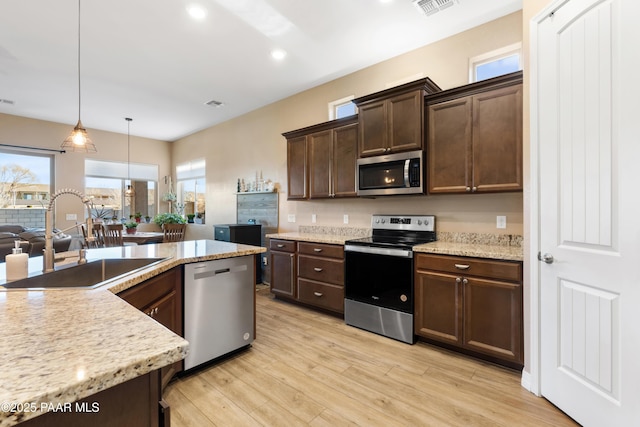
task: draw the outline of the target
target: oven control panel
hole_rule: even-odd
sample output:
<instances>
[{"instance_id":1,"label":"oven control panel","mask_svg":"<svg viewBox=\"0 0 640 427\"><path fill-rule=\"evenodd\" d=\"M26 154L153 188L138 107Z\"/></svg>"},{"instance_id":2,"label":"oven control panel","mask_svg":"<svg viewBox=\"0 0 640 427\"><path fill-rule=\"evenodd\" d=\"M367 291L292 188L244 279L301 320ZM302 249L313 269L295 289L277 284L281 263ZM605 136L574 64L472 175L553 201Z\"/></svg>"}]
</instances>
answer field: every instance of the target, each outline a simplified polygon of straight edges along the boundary
<instances>
[{"instance_id":1,"label":"oven control panel","mask_svg":"<svg viewBox=\"0 0 640 427\"><path fill-rule=\"evenodd\" d=\"M372 229L397 230L422 231L435 231L435 216L431 215L372 215Z\"/></svg>"}]
</instances>

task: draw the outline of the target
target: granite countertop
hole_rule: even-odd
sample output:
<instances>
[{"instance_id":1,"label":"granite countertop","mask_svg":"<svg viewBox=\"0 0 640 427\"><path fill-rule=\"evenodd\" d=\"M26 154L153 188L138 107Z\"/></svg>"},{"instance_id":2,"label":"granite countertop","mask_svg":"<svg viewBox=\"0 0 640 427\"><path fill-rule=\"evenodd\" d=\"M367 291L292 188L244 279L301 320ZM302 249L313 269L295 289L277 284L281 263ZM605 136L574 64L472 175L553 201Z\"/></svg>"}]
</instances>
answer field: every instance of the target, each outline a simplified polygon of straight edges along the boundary
<instances>
[{"instance_id":1,"label":"granite countertop","mask_svg":"<svg viewBox=\"0 0 640 427\"><path fill-rule=\"evenodd\" d=\"M414 252L483 258L504 260L523 261L522 237L518 235L469 233L438 232L436 242L419 245L413 247ZM269 238L319 243L339 244L344 245L347 240L355 239L370 235L365 231L337 227L323 230L303 230L296 232L279 233L265 235Z\"/></svg>"},{"instance_id":2,"label":"granite countertop","mask_svg":"<svg viewBox=\"0 0 640 427\"><path fill-rule=\"evenodd\" d=\"M0 352L2 379L0 386L0 427L10 426L40 414L42 412L14 411L7 404L33 404L39 409L44 405L72 402L183 359L188 351L188 342L116 296L115 294L181 264L255 254L265 252L265 248L208 240L87 250L88 261L106 258L168 258L158 264L139 270L134 274L106 282L103 286L89 290L79 288L42 290L11 289L0 292ZM30 276L41 274L42 257L29 259ZM4 262L0 267L0 284L5 283ZM77 253L67 253L72 263Z\"/></svg>"}]
</instances>

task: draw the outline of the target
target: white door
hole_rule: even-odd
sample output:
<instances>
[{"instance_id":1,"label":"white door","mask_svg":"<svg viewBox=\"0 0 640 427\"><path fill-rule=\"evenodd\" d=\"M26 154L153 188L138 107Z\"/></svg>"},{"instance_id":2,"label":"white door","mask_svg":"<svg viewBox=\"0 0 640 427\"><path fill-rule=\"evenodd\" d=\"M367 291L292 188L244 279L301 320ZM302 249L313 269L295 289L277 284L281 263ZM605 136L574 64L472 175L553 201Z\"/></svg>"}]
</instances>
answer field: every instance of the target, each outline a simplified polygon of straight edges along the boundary
<instances>
[{"instance_id":1,"label":"white door","mask_svg":"<svg viewBox=\"0 0 640 427\"><path fill-rule=\"evenodd\" d=\"M555 2L534 20L532 62L532 108L533 150L537 147L539 187L539 248L545 260L538 262L540 301L540 388L544 396L584 426L640 426L640 98L638 88L640 69L640 0L565 0Z\"/></svg>"}]
</instances>

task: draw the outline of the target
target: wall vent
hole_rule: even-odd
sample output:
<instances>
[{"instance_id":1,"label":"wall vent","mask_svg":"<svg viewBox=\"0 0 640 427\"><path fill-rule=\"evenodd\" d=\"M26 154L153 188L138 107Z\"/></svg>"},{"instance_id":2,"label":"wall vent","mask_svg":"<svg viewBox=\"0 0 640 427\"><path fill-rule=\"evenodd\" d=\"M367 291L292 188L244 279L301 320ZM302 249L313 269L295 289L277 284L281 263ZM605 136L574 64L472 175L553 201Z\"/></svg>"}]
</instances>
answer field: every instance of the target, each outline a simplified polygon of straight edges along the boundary
<instances>
[{"instance_id":1,"label":"wall vent","mask_svg":"<svg viewBox=\"0 0 640 427\"><path fill-rule=\"evenodd\" d=\"M0 99L0 103L3 104L14 105L15 103L14 101L6 99Z\"/></svg>"},{"instance_id":2,"label":"wall vent","mask_svg":"<svg viewBox=\"0 0 640 427\"><path fill-rule=\"evenodd\" d=\"M413 0L413 5L419 9L423 13L427 16L430 16L440 11L450 7L459 2L456 0Z\"/></svg>"}]
</instances>

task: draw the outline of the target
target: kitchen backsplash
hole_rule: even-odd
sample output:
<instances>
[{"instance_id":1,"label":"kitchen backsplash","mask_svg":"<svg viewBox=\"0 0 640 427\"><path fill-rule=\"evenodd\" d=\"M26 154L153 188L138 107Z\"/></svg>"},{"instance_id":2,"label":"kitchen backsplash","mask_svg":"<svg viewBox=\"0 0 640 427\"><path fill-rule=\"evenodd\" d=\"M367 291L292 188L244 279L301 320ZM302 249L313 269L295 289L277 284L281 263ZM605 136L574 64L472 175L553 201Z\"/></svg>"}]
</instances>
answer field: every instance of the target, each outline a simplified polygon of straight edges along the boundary
<instances>
[{"instance_id":1,"label":"kitchen backsplash","mask_svg":"<svg viewBox=\"0 0 640 427\"><path fill-rule=\"evenodd\" d=\"M348 227L324 226L309 226L299 225L299 233L310 234L321 234L343 236L362 237L366 237L371 236L372 232L370 228Z\"/></svg>"},{"instance_id":2,"label":"kitchen backsplash","mask_svg":"<svg viewBox=\"0 0 640 427\"><path fill-rule=\"evenodd\" d=\"M521 247L523 242L523 236L512 234L471 233L464 232L437 232L437 240L442 242L489 245L504 246Z\"/></svg>"}]
</instances>

